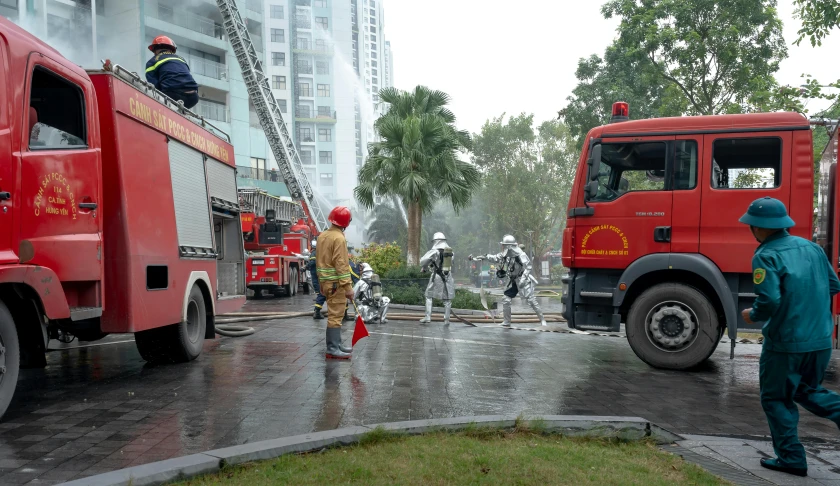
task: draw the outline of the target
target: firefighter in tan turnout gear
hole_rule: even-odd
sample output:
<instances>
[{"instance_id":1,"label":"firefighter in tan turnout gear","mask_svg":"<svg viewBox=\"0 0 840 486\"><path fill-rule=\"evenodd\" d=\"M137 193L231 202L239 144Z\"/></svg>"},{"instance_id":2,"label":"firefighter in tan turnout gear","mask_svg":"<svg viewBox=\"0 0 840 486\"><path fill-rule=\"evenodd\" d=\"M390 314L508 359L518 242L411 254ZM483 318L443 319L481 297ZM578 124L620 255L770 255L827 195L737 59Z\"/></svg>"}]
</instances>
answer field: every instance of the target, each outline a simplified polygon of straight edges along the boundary
<instances>
[{"instance_id":1,"label":"firefighter in tan turnout gear","mask_svg":"<svg viewBox=\"0 0 840 486\"><path fill-rule=\"evenodd\" d=\"M347 245L344 232L352 220L350 210L343 206L337 206L330 213L328 218L332 226L317 238L316 269L320 285L320 292L325 296L328 310L328 323L326 333L326 359L350 359L352 348L344 347L341 342L341 324L348 300L354 297Z\"/></svg>"}]
</instances>

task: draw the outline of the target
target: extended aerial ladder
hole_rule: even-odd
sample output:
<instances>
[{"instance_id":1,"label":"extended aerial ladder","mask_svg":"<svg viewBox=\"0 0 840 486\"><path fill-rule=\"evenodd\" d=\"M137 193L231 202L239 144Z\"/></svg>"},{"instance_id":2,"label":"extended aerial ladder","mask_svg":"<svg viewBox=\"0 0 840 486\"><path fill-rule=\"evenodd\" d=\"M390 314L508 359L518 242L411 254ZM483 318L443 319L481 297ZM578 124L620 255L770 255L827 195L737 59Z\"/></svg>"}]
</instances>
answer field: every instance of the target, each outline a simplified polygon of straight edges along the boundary
<instances>
[{"instance_id":1,"label":"extended aerial ladder","mask_svg":"<svg viewBox=\"0 0 840 486\"><path fill-rule=\"evenodd\" d=\"M238 191L240 206L244 212L250 212L259 215L267 215L266 210L274 210L276 220L292 224L304 216L301 205L297 203L275 196L269 194L263 190L250 188L240 188Z\"/></svg>"},{"instance_id":2,"label":"extended aerial ladder","mask_svg":"<svg viewBox=\"0 0 840 486\"><path fill-rule=\"evenodd\" d=\"M313 190L306 176L297 150L271 89L268 78L264 72L249 33L234 0L217 0L226 33L239 63L248 92L284 180L293 199L300 201L307 216L314 233L319 233L329 227L324 211L315 199Z\"/></svg>"}]
</instances>

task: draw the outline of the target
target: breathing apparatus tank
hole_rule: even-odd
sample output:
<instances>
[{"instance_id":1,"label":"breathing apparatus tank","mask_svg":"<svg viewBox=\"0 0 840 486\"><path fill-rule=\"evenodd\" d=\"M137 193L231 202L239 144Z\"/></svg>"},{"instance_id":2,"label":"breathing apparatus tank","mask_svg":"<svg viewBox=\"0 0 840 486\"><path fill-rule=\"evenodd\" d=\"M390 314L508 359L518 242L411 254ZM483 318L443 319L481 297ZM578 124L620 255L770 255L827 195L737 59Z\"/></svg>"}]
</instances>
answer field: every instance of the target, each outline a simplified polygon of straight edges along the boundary
<instances>
[{"instance_id":1,"label":"breathing apparatus tank","mask_svg":"<svg viewBox=\"0 0 840 486\"><path fill-rule=\"evenodd\" d=\"M379 275L374 273L372 274L370 282L372 297L376 301L381 300L382 296L382 287Z\"/></svg>"},{"instance_id":2,"label":"breathing apparatus tank","mask_svg":"<svg viewBox=\"0 0 840 486\"><path fill-rule=\"evenodd\" d=\"M452 263L452 259L454 255L453 251L450 247L446 246L440 250L442 258L441 269L442 273L446 276L448 276L451 270Z\"/></svg>"}]
</instances>

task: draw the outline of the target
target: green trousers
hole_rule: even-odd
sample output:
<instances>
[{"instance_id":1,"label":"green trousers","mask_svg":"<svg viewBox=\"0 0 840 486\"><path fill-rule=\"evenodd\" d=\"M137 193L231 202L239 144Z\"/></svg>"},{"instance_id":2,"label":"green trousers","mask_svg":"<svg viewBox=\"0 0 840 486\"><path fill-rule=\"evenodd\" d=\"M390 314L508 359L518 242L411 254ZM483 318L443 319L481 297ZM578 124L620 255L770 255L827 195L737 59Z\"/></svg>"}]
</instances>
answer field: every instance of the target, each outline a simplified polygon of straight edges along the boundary
<instances>
[{"instance_id":1,"label":"green trousers","mask_svg":"<svg viewBox=\"0 0 840 486\"><path fill-rule=\"evenodd\" d=\"M767 418L773 441L775 452L782 466L797 468L807 468L805 450L799 440L797 430L799 418L798 404L815 415L831 420L840 427L840 395L821 386L831 355L831 349L805 353L785 353L770 351L763 349L760 359L760 373L759 377L761 403Z\"/></svg>"}]
</instances>

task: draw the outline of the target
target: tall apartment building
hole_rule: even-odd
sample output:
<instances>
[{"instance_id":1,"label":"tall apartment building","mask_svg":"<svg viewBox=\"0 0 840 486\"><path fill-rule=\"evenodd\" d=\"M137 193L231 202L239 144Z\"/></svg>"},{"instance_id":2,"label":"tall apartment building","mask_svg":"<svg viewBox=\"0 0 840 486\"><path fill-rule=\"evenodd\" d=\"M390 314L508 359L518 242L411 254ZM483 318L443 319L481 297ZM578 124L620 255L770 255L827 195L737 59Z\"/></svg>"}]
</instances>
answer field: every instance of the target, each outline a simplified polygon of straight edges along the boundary
<instances>
[{"instance_id":1,"label":"tall apartment building","mask_svg":"<svg viewBox=\"0 0 840 486\"><path fill-rule=\"evenodd\" d=\"M146 61L152 55L146 48L157 35L168 35L178 45L178 54L185 58L199 87L200 102L193 110L230 135L240 175L257 179L267 179L266 170L271 168L272 160L266 138L250 105L242 74L222 26L222 19L215 1L207 0L0 0L0 13L16 22L34 34L44 39L68 58L84 67L96 69L101 67L100 59L109 59L143 76ZM247 24L258 53L264 57L265 41L263 34L266 17L262 0L238 0L240 11ZM266 188L279 195L289 194L281 183Z\"/></svg>"}]
</instances>

